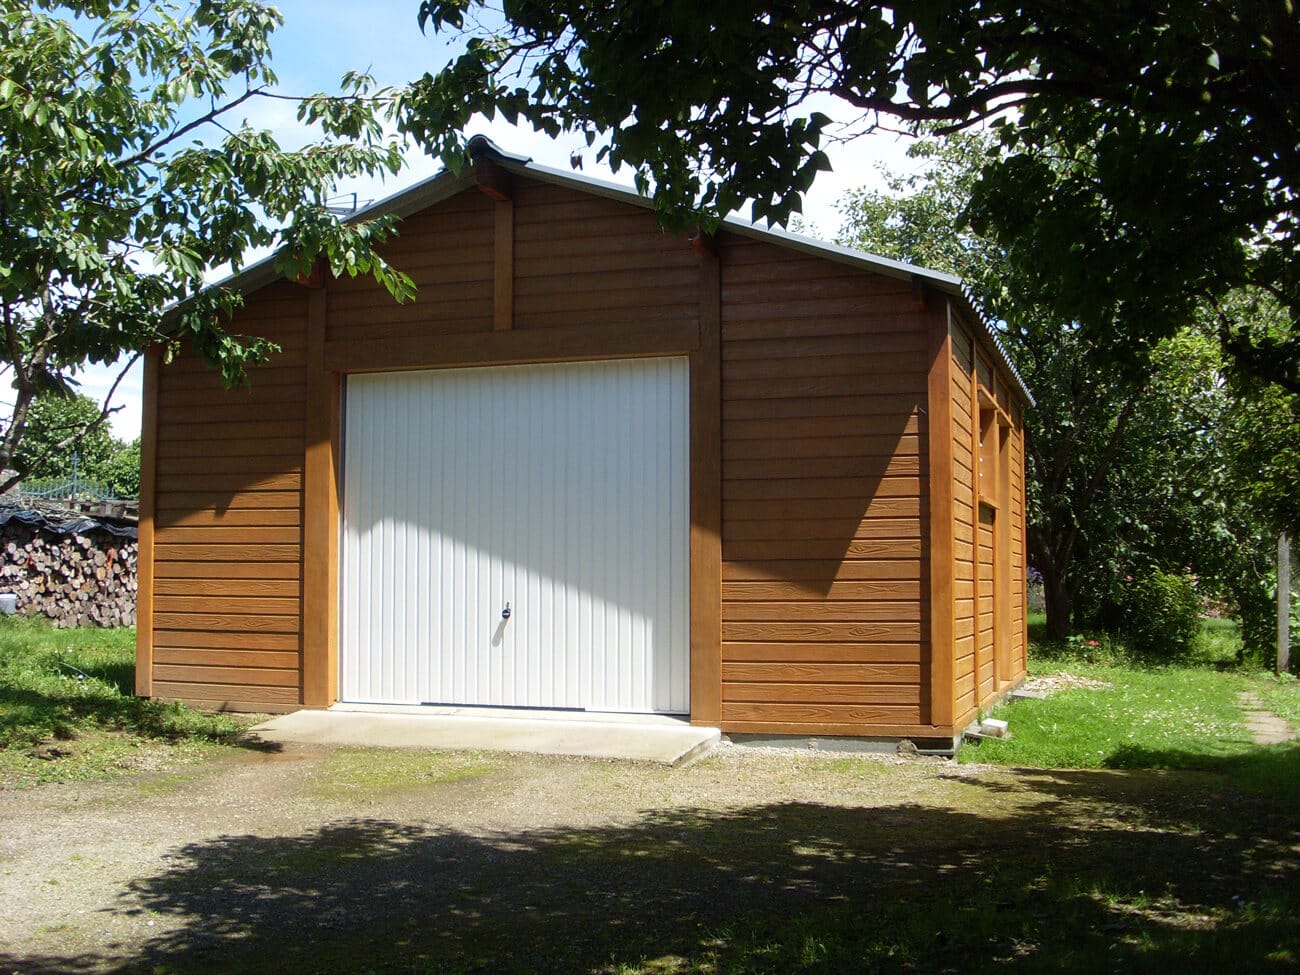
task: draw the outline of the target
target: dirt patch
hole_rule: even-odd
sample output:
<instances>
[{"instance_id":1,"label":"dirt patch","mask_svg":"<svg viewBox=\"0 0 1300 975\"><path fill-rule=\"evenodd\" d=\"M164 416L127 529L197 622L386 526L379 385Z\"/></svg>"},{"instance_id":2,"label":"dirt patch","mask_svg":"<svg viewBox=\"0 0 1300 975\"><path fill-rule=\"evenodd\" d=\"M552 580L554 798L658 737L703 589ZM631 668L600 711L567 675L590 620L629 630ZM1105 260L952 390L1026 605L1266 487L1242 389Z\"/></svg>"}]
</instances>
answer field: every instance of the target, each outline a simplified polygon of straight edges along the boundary
<instances>
[{"instance_id":1,"label":"dirt patch","mask_svg":"<svg viewBox=\"0 0 1300 975\"><path fill-rule=\"evenodd\" d=\"M1300 905L1277 902L1300 888L1300 822L1285 806L1235 792L1204 773L1032 772L873 756L724 748L688 768L497 754L396 752L289 747L279 753L239 755L167 772L106 781L0 792L0 972L500 972L679 973L873 970L958 971L976 956L1012 968L1082 971L1171 966L1188 972L1187 957L1244 970L1300 943Z\"/></svg>"},{"instance_id":2,"label":"dirt patch","mask_svg":"<svg viewBox=\"0 0 1300 975\"><path fill-rule=\"evenodd\" d=\"M1103 690L1111 688L1112 684L1108 682L1072 675L1066 672L1061 672L1055 674L1033 677L1026 680L1022 686L1023 690L1034 693L1052 694L1060 691L1081 689L1088 690Z\"/></svg>"}]
</instances>

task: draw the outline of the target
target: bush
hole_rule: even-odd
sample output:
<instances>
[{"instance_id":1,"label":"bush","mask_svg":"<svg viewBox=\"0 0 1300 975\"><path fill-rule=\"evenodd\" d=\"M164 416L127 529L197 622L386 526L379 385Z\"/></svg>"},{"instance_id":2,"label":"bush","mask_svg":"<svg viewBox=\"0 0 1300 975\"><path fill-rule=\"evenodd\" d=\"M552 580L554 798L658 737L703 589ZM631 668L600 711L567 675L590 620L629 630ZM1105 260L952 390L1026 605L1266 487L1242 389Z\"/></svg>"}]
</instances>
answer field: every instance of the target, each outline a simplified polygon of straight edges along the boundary
<instances>
[{"instance_id":1,"label":"bush","mask_svg":"<svg viewBox=\"0 0 1300 975\"><path fill-rule=\"evenodd\" d=\"M1170 659L1188 655L1200 630L1199 599L1191 576L1153 570L1149 574L1126 581L1119 590L1116 616L1117 630L1136 655L1149 658Z\"/></svg>"}]
</instances>

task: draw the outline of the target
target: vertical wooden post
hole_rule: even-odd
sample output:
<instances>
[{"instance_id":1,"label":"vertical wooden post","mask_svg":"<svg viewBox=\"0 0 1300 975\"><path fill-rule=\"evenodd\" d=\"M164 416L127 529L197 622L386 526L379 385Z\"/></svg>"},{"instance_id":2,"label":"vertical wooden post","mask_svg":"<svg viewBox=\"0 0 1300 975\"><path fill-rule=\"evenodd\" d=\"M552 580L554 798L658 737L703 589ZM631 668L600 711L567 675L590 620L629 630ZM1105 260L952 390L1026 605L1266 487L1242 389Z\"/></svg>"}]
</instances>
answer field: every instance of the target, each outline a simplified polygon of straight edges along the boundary
<instances>
[{"instance_id":1,"label":"vertical wooden post","mask_svg":"<svg viewBox=\"0 0 1300 975\"><path fill-rule=\"evenodd\" d=\"M323 287L309 291L308 314L303 516L303 578L301 614L302 704L311 707L326 707L338 700L338 473L340 417L340 376L326 370L324 359L327 289Z\"/></svg>"},{"instance_id":2,"label":"vertical wooden post","mask_svg":"<svg viewBox=\"0 0 1300 975\"><path fill-rule=\"evenodd\" d=\"M510 330L513 326L513 281L514 205L512 199L506 198L495 201L494 260L494 285L493 330Z\"/></svg>"},{"instance_id":3,"label":"vertical wooden post","mask_svg":"<svg viewBox=\"0 0 1300 975\"><path fill-rule=\"evenodd\" d=\"M993 435L997 437L997 511L994 528L994 628L995 688L1000 691L1009 685L1013 671L1010 626L1012 603L1011 558L1010 426L999 416Z\"/></svg>"},{"instance_id":4,"label":"vertical wooden post","mask_svg":"<svg viewBox=\"0 0 1300 975\"><path fill-rule=\"evenodd\" d=\"M953 361L949 306L945 315L929 315L927 414L926 434L928 451L930 666L929 724L949 730L955 723L956 611L955 591L954 454L952 389Z\"/></svg>"},{"instance_id":5,"label":"vertical wooden post","mask_svg":"<svg viewBox=\"0 0 1300 975\"><path fill-rule=\"evenodd\" d=\"M135 694L142 697L152 697L154 566L158 406L161 348L153 347L146 351L143 362L142 418L137 560L137 581Z\"/></svg>"},{"instance_id":6,"label":"vertical wooden post","mask_svg":"<svg viewBox=\"0 0 1300 975\"><path fill-rule=\"evenodd\" d=\"M695 247L700 256L699 295L699 346L690 356L690 680L691 723L716 726L722 721L721 474L721 274L716 245Z\"/></svg>"},{"instance_id":7,"label":"vertical wooden post","mask_svg":"<svg viewBox=\"0 0 1300 975\"><path fill-rule=\"evenodd\" d=\"M1290 660L1290 602L1291 594L1290 549L1288 536L1283 532L1278 538L1277 573L1278 582L1277 609L1277 653L1275 671L1279 675L1288 671Z\"/></svg>"}]
</instances>

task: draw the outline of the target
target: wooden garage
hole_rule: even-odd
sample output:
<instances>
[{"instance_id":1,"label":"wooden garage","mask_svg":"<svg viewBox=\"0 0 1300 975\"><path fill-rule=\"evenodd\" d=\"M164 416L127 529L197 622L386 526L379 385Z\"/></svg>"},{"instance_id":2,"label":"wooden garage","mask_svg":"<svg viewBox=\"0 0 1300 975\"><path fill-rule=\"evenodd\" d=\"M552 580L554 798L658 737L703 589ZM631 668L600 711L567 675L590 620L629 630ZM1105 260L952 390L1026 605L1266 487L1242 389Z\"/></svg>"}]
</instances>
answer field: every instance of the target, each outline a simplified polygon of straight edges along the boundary
<instances>
[{"instance_id":1,"label":"wooden garage","mask_svg":"<svg viewBox=\"0 0 1300 975\"><path fill-rule=\"evenodd\" d=\"M371 279L284 281L264 262L226 283L246 295L232 332L269 338L282 348L245 389L229 391L194 353L146 358L140 538L137 693L230 710L283 711L349 702L521 707L680 714L735 734L951 739L1026 673L1023 411L1030 394L954 277L730 220L709 239L664 234L646 201L623 189L537 166L476 137L465 172L440 175L375 207L402 218L387 257L418 283L417 299L399 306Z\"/></svg>"}]
</instances>

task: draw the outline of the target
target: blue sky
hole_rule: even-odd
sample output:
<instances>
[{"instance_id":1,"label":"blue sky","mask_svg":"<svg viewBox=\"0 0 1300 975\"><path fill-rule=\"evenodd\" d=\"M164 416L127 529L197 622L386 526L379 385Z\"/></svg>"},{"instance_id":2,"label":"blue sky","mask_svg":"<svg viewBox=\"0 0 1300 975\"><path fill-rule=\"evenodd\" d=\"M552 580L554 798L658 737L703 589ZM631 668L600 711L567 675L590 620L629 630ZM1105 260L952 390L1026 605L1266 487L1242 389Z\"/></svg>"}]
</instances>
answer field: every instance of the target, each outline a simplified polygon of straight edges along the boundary
<instances>
[{"instance_id":1,"label":"blue sky","mask_svg":"<svg viewBox=\"0 0 1300 975\"><path fill-rule=\"evenodd\" d=\"M454 41L420 33L417 22L418 0L373 0L365 4L335 0L289 0L276 4L286 21L273 39L273 64L284 92L295 94L335 90L340 76L347 70L369 69L380 85L398 85L442 66L454 49ZM828 149L835 171L823 174L805 201L805 232L832 238L840 222L836 206L848 190L865 185L880 186L879 165L901 172L909 168L905 153L909 140L888 133L863 137ZM570 152L581 145L579 137L554 141L531 130L481 120L472 130L489 136L508 152L529 156L543 164L567 169ZM440 167L432 160L413 150L406 170L386 183L365 182L340 188L358 193L362 199L381 199L435 173ZM137 365L119 388L113 403L121 407L113 417L114 434L125 441L140 435L140 371ZM286 144L301 140L292 103L262 100L251 107L246 116L253 125L270 129ZM80 377L85 393L103 400L118 370L98 367L86 370ZM630 184L630 172L615 174L594 165L588 150L583 174ZM812 107L836 118L838 106L829 101Z\"/></svg>"}]
</instances>

